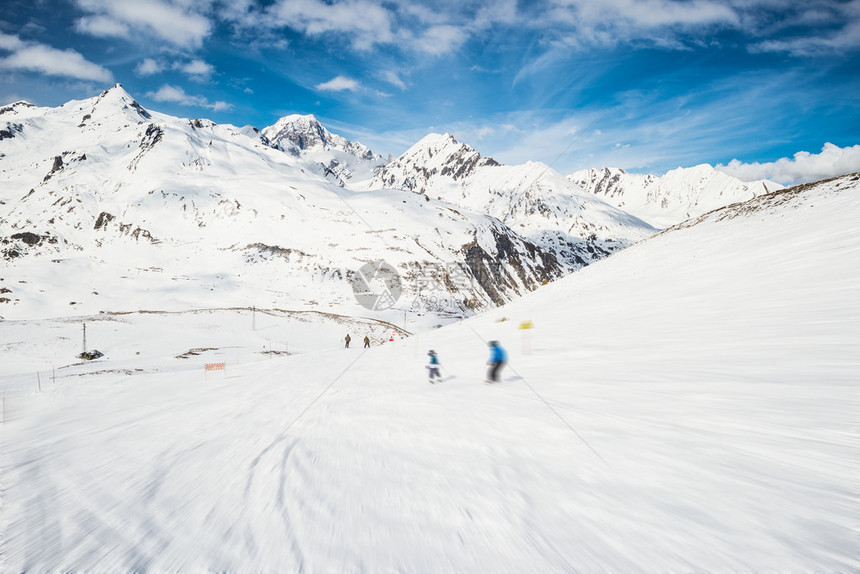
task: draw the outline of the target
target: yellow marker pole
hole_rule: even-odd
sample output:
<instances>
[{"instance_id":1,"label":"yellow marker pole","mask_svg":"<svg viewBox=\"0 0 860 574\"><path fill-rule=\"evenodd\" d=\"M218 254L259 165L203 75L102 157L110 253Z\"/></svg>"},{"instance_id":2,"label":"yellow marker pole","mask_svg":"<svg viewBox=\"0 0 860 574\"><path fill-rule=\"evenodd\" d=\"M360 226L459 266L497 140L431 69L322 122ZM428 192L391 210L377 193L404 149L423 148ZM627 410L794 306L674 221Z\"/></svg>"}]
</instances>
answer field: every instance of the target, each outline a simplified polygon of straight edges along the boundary
<instances>
[{"instance_id":1,"label":"yellow marker pole","mask_svg":"<svg viewBox=\"0 0 860 574\"><path fill-rule=\"evenodd\" d=\"M530 320L528 321L524 321L520 324L519 328L521 331L521 335L522 351L524 355L531 355L531 329L533 329L533 324Z\"/></svg>"}]
</instances>

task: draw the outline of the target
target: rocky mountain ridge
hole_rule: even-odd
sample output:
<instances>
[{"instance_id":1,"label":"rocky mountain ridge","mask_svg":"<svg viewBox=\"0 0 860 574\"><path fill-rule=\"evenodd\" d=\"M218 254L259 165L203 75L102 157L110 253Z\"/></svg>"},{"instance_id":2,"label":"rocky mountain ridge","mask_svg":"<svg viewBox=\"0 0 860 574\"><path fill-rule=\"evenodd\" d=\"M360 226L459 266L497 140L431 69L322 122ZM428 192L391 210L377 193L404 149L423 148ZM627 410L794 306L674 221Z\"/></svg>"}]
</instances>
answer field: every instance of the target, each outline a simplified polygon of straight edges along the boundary
<instances>
[{"instance_id":1,"label":"rocky mountain ridge","mask_svg":"<svg viewBox=\"0 0 860 574\"><path fill-rule=\"evenodd\" d=\"M516 166L505 166L491 158L484 157L472 148L459 142L449 134L430 134L378 171L370 183L369 188L387 187L419 194L495 217L556 256L572 271L651 235L655 230L645 223L583 191L544 164L532 162Z\"/></svg>"},{"instance_id":2,"label":"rocky mountain ridge","mask_svg":"<svg viewBox=\"0 0 860 574\"><path fill-rule=\"evenodd\" d=\"M582 170L567 175L569 181L609 203L642 219L659 228L664 228L729 204L745 201L783 188L779 183L765 180L750 182L743 182L705 163L691 168L678 168L660 176L627 173L620 168L606 168Z\"/></svg>"},{"instance_id":3,"label":"rocky mountain ridge","mask_svg":"<svg viewBox=\"0 0 860 574\"><path fill-rule=\"evenodd\" d=\"M369 148L358 142L351 141L326 129L313 115L292 114L281 118L274 124L263 129L262 132L276 148L312 162L319 173L342 187L353 180L365 180L371 177L372 173L384 163L382 156L373 153Z\"/></svg>"},{"instance_id":4,"label":"rocky mountain ridge","mask_svg":"<svg viewBox=\"0 0 860 574\"><path fill-rule=\"evenodd\" d=\"M5 288L2 317L27 316L30 309L45 309L57 316L115 310L135 300L142 310L156 302L161 309L263 305L291 309L318 309L352 315L367 313L353 294L358 270L370 262L385 261L398 272L401 292L395 307L379 310L382 318L402 320L405 312L432 322L445 317L459 317L502 304L568 272L552 253L548 253L495 218L436 200L392 190L356 191L342 188L317 173L314 161L283 152L255 128L218 125L207 120L177 118L146 110L118 85L96 97L50 108L16 105L3 108L0 126L15 125L13 136L0 140L0 247Z\"/></svg>"}]
</instances>

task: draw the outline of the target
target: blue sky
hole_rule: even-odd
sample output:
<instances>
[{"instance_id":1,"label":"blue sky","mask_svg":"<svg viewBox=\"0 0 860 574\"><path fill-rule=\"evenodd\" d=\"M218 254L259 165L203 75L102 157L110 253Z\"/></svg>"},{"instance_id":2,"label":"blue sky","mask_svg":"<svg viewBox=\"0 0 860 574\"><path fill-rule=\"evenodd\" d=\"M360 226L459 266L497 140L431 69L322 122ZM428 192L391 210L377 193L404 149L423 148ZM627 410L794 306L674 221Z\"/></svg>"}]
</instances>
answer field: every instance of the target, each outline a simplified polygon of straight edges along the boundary
<instances>
[{"instance_id":1,"label":"blue sky","mask_svg":"<svg viewBox=\"0 0 860 574\"><path fill-rule=\"evenodd\" d=\"M314 114L331 130L370 146L377 153L398 155L429 132L448 132L481 152L507 164L542 160L564 174L581 168L610 166L660 174L675 167L709 163L745 179L768 177L788 184L860 169L860 0L547 0L530 2L470 0L411 1L331 0L133 0L3 0L0 22L0 104L22 99L47 107L94 95L118 81L148 109L183 117L207 117L217 122L264 127L291 113Z\"/></svg>"}]
</instances>

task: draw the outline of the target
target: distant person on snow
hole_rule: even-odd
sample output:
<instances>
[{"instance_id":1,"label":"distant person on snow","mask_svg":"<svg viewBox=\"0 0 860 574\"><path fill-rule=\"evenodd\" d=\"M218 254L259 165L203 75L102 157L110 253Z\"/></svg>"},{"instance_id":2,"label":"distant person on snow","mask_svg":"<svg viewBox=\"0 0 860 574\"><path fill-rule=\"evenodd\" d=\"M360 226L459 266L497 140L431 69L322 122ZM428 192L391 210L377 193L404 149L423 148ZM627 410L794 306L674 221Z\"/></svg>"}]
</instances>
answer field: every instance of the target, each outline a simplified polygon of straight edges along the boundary
<instances>
[{"instance_id":1,"label":"distant person on snow","mask_svg":"<svg viewBox=\"0 0 860 574\"><path fill-rule=\"evenodd\" d=\"M364 346L365 348L369 348L370 346L370 340L368 336L365 336L364 339Z\"/></svg>"},{"instance_id":2,"label":"distant person on snow","mask_svg":"<svg viewBox=\"0 0 860 574\"><path fill-rule=\"evenodd\" d=\"M431 384L435 384L435 379L438 378L441 380L440 365L437 354L433 349L428 352L429 362L427 368L429 372L429 381Z\"/></svg>"},{"instance_id":3,"label":"distant person on snow","mask_svg":"<svg viewBox=\"0 0 860 574\"><path fill-rule=\"evenodd\" d=\"M491 353L490 357L487 363L490 367L487 376L487 383L493 383L498 382L498 378L501 370L507 361L507 353L501 346L498 341L490 341L489 345Z\"/></svg>"},{"instance_id":4,"label":"distant person on snow","mask_svg":"<svg viewBox=\"0 0 860 574\"><path fill-rule=\"evenodd\" d=\"M347 334L345 338L345 348L349 348L349 343L350 345L351 338L349 334Z\"/></svg>"}]
</instances>

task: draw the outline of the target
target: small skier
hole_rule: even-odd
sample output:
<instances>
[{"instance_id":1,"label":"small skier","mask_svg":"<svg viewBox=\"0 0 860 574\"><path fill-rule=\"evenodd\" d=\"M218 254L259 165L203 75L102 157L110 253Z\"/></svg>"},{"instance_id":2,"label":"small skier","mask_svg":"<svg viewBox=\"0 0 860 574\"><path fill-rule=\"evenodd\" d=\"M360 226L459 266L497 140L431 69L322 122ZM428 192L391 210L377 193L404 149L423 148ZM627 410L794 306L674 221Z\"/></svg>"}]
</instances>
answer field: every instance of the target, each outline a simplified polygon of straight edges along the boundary
<instances>
[{"instance_id":1,"label":"small skier","mask_svg":"<svg viewBox=\"0 0 860 574\"><path fill-rule=\"evenodd\" d=\"M436 377L441 380L440 365L437 354L433 349L428 352L429 362L427 366L429 378L429 382L434 385Z\"/></svg>"},{"instance_id":2,"label":"small skier","mask_svg":"<svg viewBox=\"0 0 860 574\"><path fill-rule=\"evenodd\" d=\"M501 370L507 361L507 353L501 346L498 341L490 341L489 344L491 355L487 363L490 367L487 376L487 383L493 383L498 382L498 378Z\"/></svg>"},{"instance_id":3,"label":"small skier","mask_svg":"<svg viewBox=\"0 0 860 574\"><path fill-rule=\"evenodd\" d=\"M344 340L345 340L345 348L349 348L349 343L350 345L351 338L349 334L347 334Z\"/></svg>"},{"instance_id":4,"label":"small skier","mask_svg":"<svg viewBox=\"0 0 860 574\"><path fill-rule=\"evenodd\" d=\"M364 339L364 348L369 348L370 346L370 340L368 336L365 336Z\"/></svg>"}]
</instances>

